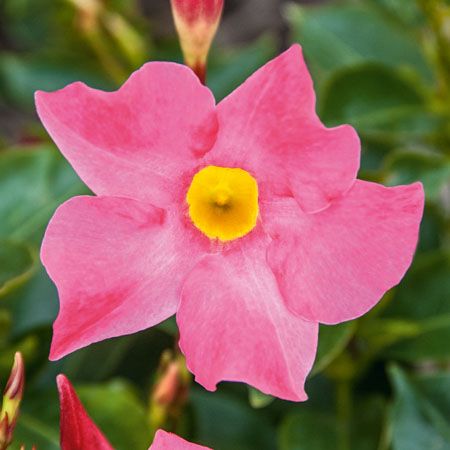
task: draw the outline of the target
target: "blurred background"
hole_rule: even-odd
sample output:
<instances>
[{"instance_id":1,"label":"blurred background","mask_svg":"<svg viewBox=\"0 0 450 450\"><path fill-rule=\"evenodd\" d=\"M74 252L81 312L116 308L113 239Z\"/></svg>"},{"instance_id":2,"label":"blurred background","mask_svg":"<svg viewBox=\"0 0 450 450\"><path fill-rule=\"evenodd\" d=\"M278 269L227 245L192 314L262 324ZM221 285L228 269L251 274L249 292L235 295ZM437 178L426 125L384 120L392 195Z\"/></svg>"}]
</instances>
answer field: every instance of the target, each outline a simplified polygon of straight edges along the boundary
<instances>
[{"instance_id":1,"label":"blurred background","mask_svg":"<svg viewBox=\"0 0 450 450\"><path fill-rule=\"evenodd\" d=\"M117 450L142 450L148 448L155 427L162 426L217 450L450 450L450 2L446 0L366 0L289 2L277 0L226 0L224 19L211 53L208 84L220 101L256 69L294 41L301 43L315 82L319 114L327 125L350 123L359 131L363 144L361 177L389 185L423 181L427 203L416 260L401 285L389 292L375 310L359 320L332 327L321 327L317 361L307 384L310 401L297 404L272 399L241 384L223 383L214 395L195 385L185 371L181 357L174 352L177 331L172 320L142 333L93 345L56 363L47 362L52 324L58 310L57 292L39 263L38 252L44 229L55 208L71 196L89 192L55 148L38 121L32 104L35 89L55 90L77 79L106 90L117 88L131 72L148 60L182 60L170 14L169 0L0 0L0 387L5 385L15 349L24 353L27 369L27 383L22 412L12 448L18 450L21 443L43 450L59 449L58 404L54 376L63 371L74 383L87 409ZM169 394L163 389L169 371L175 373Z\"/></svg>"}]
</instances>

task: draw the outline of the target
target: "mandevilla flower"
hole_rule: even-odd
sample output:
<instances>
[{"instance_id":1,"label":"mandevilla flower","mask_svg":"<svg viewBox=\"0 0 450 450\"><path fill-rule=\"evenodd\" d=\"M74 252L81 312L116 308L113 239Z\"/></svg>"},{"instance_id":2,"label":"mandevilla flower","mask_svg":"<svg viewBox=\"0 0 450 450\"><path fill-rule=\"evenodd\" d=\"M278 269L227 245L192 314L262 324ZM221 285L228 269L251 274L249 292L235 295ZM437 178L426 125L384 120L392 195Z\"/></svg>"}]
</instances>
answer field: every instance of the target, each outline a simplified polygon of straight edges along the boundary
<instances>
[{"instance_id":1,"label":"mandevilla flower","mask_svg":"<svg viewBox=\"0 0 450 450\"><path fill-rule=\"evenodd\" d=\"M214 37L217 31L224 4L224 0L171 0L172 9L175 23L186 64L194 70L203 82L206 76L206 67L207 57Z\"/></svg>"},{"instance_id":2,"label":"mandevilla flower","mask_svg":"<svg viewBox=\"0 0 450 450\"><path fill-rule=\"evenodd\" d=\"M57 378L58 389L60 398L60 424L61 434L60 438L61 450L112 450L114 449L86 412L69 380L63 375L59 375ZM148 450L209 450L205 447L190 443L173 434L160 430L156 433L154 441Z\"/></svg>"},{"instance_id":3,"label":"mandevilla flower","mask_svg":"<svg viewBox=\"0 0 450 450\"><path fill-rule=\"evenodd\" d=\"M259 70L216 107L212 94L187 67L171 63L149 63L133 74L120 90L108 94L76 82L55 93L37 92L37 110L47 130L76 171L97 196L73 197L58 209L46 230L41 257L60 294L60 312L55 324L50 359L57 359L91 343L151 327L176 313L180 334L180 346L197 381L212 391L220 380L243 381L268 394L295 401L305 400L304 381L314 361L319 323L334 324L361 316L378 302L384 293L399 282L413 259L425 197L420 183L390 188L357 179L361 145L354 129L346 125L327 130L316 115L313 85L298 44Z\"/></svg>"}]
</instances>

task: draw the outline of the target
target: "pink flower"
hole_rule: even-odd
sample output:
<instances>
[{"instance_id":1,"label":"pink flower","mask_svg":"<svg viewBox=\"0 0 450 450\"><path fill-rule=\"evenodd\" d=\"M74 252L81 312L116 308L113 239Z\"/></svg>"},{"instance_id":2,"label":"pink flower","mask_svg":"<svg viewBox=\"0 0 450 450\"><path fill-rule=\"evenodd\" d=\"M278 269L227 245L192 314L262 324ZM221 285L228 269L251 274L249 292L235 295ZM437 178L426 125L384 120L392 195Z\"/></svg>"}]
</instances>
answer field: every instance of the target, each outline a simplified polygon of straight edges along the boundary
<instances>
[{"instance_id":1,"label":"pink flower","mask_svg":"<svg viewBox=\"0 0 450 450\"><path fill-rule=\"evenodd\" d=\"M359 165L360 143L357 134L349 125L327 130L316 115L313 85L302 57L301 49L297 44L258 71L216 107L213 96L186 67L170 63L149 63L132 75L121 89L110 94L76 83L54 93L37 92L36 98L39 117L67 159L97 196L72 198L58 209L48 227L42 247L42 260L60 293L60 312L56 320L50 358L56 359L93 342L138 331L155 325L176 313L180 334L180 346L197 381L212 391L220 380L247 382L263 392L289 400L305 400L304 382L315 356L319 323L333 324L358 317L374 306L385 292L400 281L411 262L416 246L424 199L421 183L391 188L355 179Z\"/></svg>"},{"instance_id":2,"label":"pink flower","mask_svg":"<svg viewBox=\"0 0 450 450\"><path fill-rule=\"evenodd\" d=\"M86 412L69 380L63 375L59 375L57 378L58 389L60 398L60 410L61 408L60 423L61 433L60 442L62 450L112 450L114 449ZM209 450L205 447L193 444L186 441L173 434L160 430L156 433L154 441L148 450Z\"/></svg>"}]
</instances>

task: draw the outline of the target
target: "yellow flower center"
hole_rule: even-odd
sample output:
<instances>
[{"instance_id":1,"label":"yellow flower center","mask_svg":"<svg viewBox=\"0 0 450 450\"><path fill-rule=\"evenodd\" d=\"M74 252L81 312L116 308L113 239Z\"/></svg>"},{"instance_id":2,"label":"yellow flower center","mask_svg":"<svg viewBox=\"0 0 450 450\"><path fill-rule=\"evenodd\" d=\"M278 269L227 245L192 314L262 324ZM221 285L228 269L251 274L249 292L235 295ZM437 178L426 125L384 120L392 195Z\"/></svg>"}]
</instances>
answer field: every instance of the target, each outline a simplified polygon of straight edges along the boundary
<instances>
[{"instance_id":1,"label":"yellow flower center","mask_svg":"<svg viewBox=\"0 0 450 450\"><path fill-rule=\"evenodd\" d=\"M189 206L189 214L192 221L197 228L211 239L218 239L222 241L230 241L242 237L250 232L256 225L258 214L258 186L256 180L246 171L239 168L228 168L213 166L208 166L194 175L186 199Z\"/></svg>"}]
</instances>

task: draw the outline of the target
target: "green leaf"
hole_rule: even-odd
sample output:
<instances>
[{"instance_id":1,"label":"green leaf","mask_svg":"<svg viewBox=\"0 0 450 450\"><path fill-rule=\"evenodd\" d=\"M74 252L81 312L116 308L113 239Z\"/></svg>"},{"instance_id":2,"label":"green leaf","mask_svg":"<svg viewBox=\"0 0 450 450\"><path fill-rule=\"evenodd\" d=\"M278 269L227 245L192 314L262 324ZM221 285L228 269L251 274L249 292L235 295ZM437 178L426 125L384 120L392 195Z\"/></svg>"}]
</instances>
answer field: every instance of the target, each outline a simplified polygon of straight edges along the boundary
<instances>
[{"instance_id":1,"label":"green leaf","mask_svg":"<svg viewBox=\"0 0 450 450\"><path fill-rule=\"evenodd\" d=\"M236 399L229 395L224 395L220 393L208 393L204 391L194 390L191 395L191 399L196 428L195 441L216 449L225 450L272 450L275 446L275 435L274 430L262 411L257 412L247 404Z\"/></svg>"},{"instance_id":2,"label":"green leaf","mask_svg":"<svg viewBox=\"0 0 450 450\"><path fill-rule=\"evenodd\" d=\"M6 293L12 287L26 280L31 274L37 258L29 247L23 244L5 240L0 240L0 297Z\"/></svg>"},{"instance_id":3,"label":"green leaf","mask_svg":"<svg viewBox=\"0 0 450 450\"><path fill-rule=\"evenodd\" d=\"M39 348L39 343L34 335L28 335L21 340L12 344L8 345L3 344L0 348L0 377L4 374L9 374L11 370L11 365L14 358L14 354L18 351L20 351L26 361L32 361L36 356L38 352Z\"/></svg>"},{"instance_id":4,"label":"green leaf","mask_svg":"<svg viewBox=\"0 0 450 450\"><path fill-rule=\"evenodd\" d=\"M27 283L14 290L5 297L5 302L11 306L12 315L14 319L12 325L12 335L15 337L20 336L36 328L49 325L55 320L58 310L58 295L55 287L47 275L43 267L39 265L38 269Z\"/></svg>"},{"instance_id":5,"label":"green leaf","mask_svg":"<svg viewBox=\"0 0 450 450\"><path fill-rule=\"evenodd\" d=\"M323 370L343 351L353 335L356 329L356 321L351 321L332 326L320 325L319 334L319 340L317 354L314 366L310 375L315 375Z\"/></svg>"},{"instance_id":6,"label":"green leaf","mask_svg":"<svg viewBox=\"0 0 450 450\"><path fill-rule=\"evenodd\" d=\"M409 151L407 150L397 150L389 155L386 161L385 171L388 174L386 180L389 185L409 184L415 181L423 181L425 193L428 201L439 200L445 185L450 183L450 158L440 154Z\"/></svg>"},{"instance_id":7,"label":"green leaf","mask_svg":"<svg viewBox=\"0 0 450 450\"><path fill-rule=\"evenodd\" d=\"M309 8L291 4L286 12L286 17L290 24L293 40L300 42L304 48L305 54L316 81L323 80L336 70L367 62L375 62L398 68L404 68L408 70L416 70L427 79L431 78L430 70L421 51L418 38L407 28L379 13L376 9L364 4L356 5L351 2L343 2L343 4Z\"/></svg>"},{"instance_id":8,"label":"green leaf","mask_svg":"<svg viewBox=\"0 0 450 450\"><path fill-rule=\"evenodd\" d=\"M129 356L140 335L136 333L133 334L103 341L96 343L71 354L63 360L63 372L69 377L95 382L105 379L110 376L113 376L116 371L120 369L120 364L126 356ZM139 367L142 371L144 367L141 361ZM97 364L100 359L102 361L101 365Z\"/></svg>"},{"instance_id":9,"label":"green leaf","mask_svg":"<svg viewBox=\"0 0 450 450\"><path fill-rule=\"evenodd\" d=\"M74 61L70 62L53 59L40 56L28 58L19 57L14 54L0 54L0 94L13 103L30 110L34 108L34 94L36 90L54 91L62 88L68 84L76 81L81 80L90 85L102 87L108 89L113 87L111 83L107 83L104 78L98 75L93 75L85 70L87 64L78 64Z\"/></svg>"},{"instance_id":10,"label":"green leaf","mask_svg":"<svg viewBox=\"0 0 450 450\"><path fill-rule=\"evenodd\" d=\"M328 82L324 91L320 109L322 119L329 124L334 125L345 123L349 123L355 126L359 131L370 132L382 131L416 133L428 125L424 112L424 99L421 94L409 80L390 69L383 66L373 64L356 66L336 73ZM410 125L415 125L414 129Z\"/></svg>"},{"instance_id":11,"label":"green leaf","mask_svg":"<svg viewBox=\"0 0 450 450\"><path fill-rule=\"evenodd\" d=\"M150 434L150 429L147 419L145 408L133 389L130 385L120 380L116 380L105 384L80 386L77 391L82 402L89 414L111 443L116 450L140 450L148 448L152 438Z\"/></svg>"},{"instance_id":12,"label":"green leaf","mask_svg":"<svg viewBox=\"0 0 450 450\"><path fill-rule=\"evenodd\" d=\"M11 325L11 317L9 311L2 309L0 309L0 346L5 339L9 331L9 329Z\"/></svg>"},{"instance_id":13,"label":"green leaf","mask_svg":"<svg viewBox=\"0 0 450 450\"><path fill-rule=\"evenodd\" d=\"M387 357L410 361L416 361L434 359L446 361L450 360L450 351L449 346L443 343L450 342L450 292L450 254L437 252L417 258L415 263L395 292L394 297L382 315L384 319L407 321L412 325L418 327L417 335L401 341L388 348L384 353Z\"/></svg>"},{"instance_id":14,"label":"green leaf","mask_svg":"<svg viewBox=\"0 0 450 450\"><path fill-rule=\"evenodd\" d=\"M21 406L21 411L17 425L14 434L14 440L10 450L19 450L21 443L25 445L26 450L30 450L34 444L38 449L59 450L59 402L57 393L55 388L36 391L28 387L28 380L27 387Z\"/></svg>"},{"instance_id":15,"label":"green leaf","mask_svg":"<svg viewBox=\"0 0 450 450\"><path fill-rule=\"evenodd\" d=\"M442 205L437 202L435 203L426 203L424 213L421 224L418 248L418 252L429 253L439 251L439 250L445 241L445 233L444 231L446 226L442 216ZM427 193L424 194L427 198Z\"/></svg>"},{"instance_id":16,"label":"green leaf","mask_svg":"<svg viewBox=\"0 0 450 450\"><path fill-rule=\"evenodd\" d=\"M383 9L387 13L396 18L396 20L400 21L409 26L414 26L423 25L424 18L420 11L418 2L414 1L406 0L368 0Z\"/></svg>"},{"instance_id":17,"label":"green leaf","mask_svg":"<svg viewBox=\"0 0 450 450\"><path fill-rule=\"evenodd\" d=\"M336 448L336 443L338 439L338 425L335 417L329 413L325 413L303 409L297 413L287 416L283 423L279 433L279 450L331 450Z\"/></svg>"},{"instance_id":18,"label":"green leaf","mask_svg":"<svg viewBox=\"0 0 450 450\"><path fill-rule=\"evenodd\" d=\"M394 366L388 371L395 391L395 401L391 412L392 444L393 450L421 450L425 449L450 450L450 424L449 420L450 414L450 373L445 373L416 377L410 377L399 368Z\"/></svg>"},{"instance_id":19,"label":"green leaf","mask_svg":"<svg viewBox=\"0 0 450 450\"><path fill-rule=\"evenodd\" d=\"M157 328L166 333L172 336L177 336L179 332L175 317L176 316L172 316L156 326Z\"/></svg>"},{"instance_id":20,"label":"green leaf","mask_svg":"<svg viewBox=\"0 0 450 450\"><path fill-rule=\"evenodd\" d=\"M44 230L50 218L57 206L72 196L89 192L57 150L51 144L23 149L14 149L0 153L0 218L0 236L20 241L32 241L39 245Z\"/></svg>"},{"instance_id":21,"label":"green leaf","mask_svg":"<svg viewBox=\"0 0 450 450\"><path fill-rule=\"evenodd\" d=\"M336 450L343 427L346 426L338 416L329 411L316 410L306 405L302 406L297 412L287 415L283 422L279 431L279 450ZM368 397L356 402L351 423L349 425L349 439L352 447L346 450L378 450L378 444L380 440L385 410L385 401L379 397Z\"/></svg>"},{"instance_id":22,"label":"green leaf","mask_svg":"<svg viewBox=\"0 0 450 450\"><path fill-rule=\"evenodd\" d=\"M217 100L220 100L229 94L243 82L255 71L276 55L276 46L273 38L269 36L264 37L242 49L226 52L212 59L208 74L208 85L214 93Z\"/></svg>"},{"instance_id":23,"label":"green leaf","mask_svg":"<svg viewBox=\"0 0 450 450\"><path fill-rule=\"evenodd\" d=\"M51 427L42 421L39 414L32 416L25 413L21 413L19 420L14 433L14 441L10 448L13 450L19 450L24 443L26 449L31 449L34 444L37 449L54 450L60 450L59 439L59 428L55 426ZM49 408L50 406L48 403L42 407ZM57 412L58 408L57 405L53 405Z\"/></svg>"},{"instance_id":24,"label":"green leaf","mask_svg":"<svg viewBox=\"0 0 450 450\"><path fill-rule=\"evenodd\" d=\"M359 133L362 140L362 170L382 170L384 164L383 159L393 148L413 146L426 142L432 134L438 133L444 122L444 118L429 110L424 96L410 79L387 67L374 64L364 64L337 72L328 80L323 89L319 106L319 115L327 125L333 126L348 123L354 126ZM379 179L381 172L375 172L375 179Z\"/></svg>"}]
</instances>

